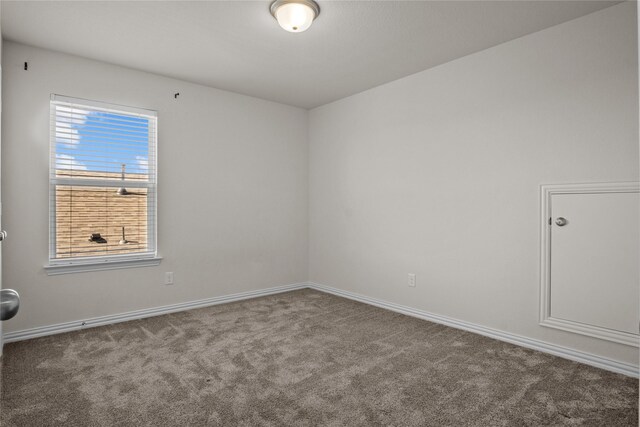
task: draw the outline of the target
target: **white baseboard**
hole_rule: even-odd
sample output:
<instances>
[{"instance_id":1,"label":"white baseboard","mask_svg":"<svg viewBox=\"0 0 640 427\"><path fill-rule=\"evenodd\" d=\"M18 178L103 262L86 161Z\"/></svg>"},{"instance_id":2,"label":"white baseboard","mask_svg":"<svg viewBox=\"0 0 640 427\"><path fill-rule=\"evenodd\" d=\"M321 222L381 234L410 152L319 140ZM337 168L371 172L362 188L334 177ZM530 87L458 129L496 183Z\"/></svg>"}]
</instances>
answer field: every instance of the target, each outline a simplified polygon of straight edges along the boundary
<instances>
[{"instance_id":1,"label":"white baseboard","mask_svg":"<svg viewBox=\"0 0 640 427\"><path fill-rule=\"evenodd\" d=\"M307 287L323 292L332 294L407 315L475 333L502 341L550 354L567 359L636 378L639 378L639 367L634 365L575 350L530 338L490 328L469 322L463 321L405 306L400 305L315 283L310 282Z\"/></svg>"},{"instance_id":2,"label":"white baseboard","mask_svg":"<svg viewBox=\"0 0 640 427\"><path fill-rule=\"evenodd\" d=\"M308 287L307 283L293 284L246 292L182 303L128 312L124 313L68 322L47 326L38 327L4 334L3 340L5 344L12 342L83 329L150 317L182 311L221 304L281 293Z\"/></svg>"},{"instance_id":3,"label":"white baseboard","mask_svg":"<svg viewBox=\"0 0 640 427\"><path fill-rule=\"evenodd\" d=\"M629 376L638 378L640 374L638 366L579 351L464 321L385 301L311 282L306 282L269 288L159 307L69 322L6 333L3 337L3 342L7 343L105 325L221 304L281 293L306 288L332 294L414 317L475 333L509 343L532 349L589 365Z\"/></svg>"}]
</instances>

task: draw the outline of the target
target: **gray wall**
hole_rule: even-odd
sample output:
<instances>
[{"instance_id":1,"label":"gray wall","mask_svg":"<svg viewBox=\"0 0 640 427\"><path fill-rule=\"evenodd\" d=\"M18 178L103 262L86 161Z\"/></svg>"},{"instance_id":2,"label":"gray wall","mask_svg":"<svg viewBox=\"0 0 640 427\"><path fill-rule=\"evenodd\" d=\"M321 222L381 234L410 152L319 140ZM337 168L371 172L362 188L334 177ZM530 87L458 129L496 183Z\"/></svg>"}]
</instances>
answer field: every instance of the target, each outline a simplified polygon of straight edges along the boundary
<instances>
[{"instance_id":1,"label":"gray wall","mask_svg":"<svg viewBox=\"0 0 640 427\"><path fill-rule=\"evenodd\" d=\"M634 3L624 3L370 90L310 111L310 281L349 291L635 364L638 360L638 349L539 326L539 185L543 183L638 181L638 102L636 14ZM417 288L407 287L407 273L417 273Z\"/></svg>"},{"instance_id":2,"label":"gray wall","mask_svg":"<svg viewBox=\"0 0 640 427\"><path fill-rule=\"evenodd\" d=\"M18 316L4 325L5 333L28 328L300 282L307 280L307 156L307 112L301 109L58 53L5 42L3 76L4 97L2 176L3 221L10 237L4 244L4 286L14 288L22 295L22 307ZM47 263L48 211L49 97L53 93L158 110L159 120L159 191L158 220L159 252L164 258L160 266L47 277L42 267ZM163 286L165 271L175 272L175 286ZM22 70L24 61L29 61L29 71ZM181 92L177 101L172 95Z\"/></svg>"}]
</instances>

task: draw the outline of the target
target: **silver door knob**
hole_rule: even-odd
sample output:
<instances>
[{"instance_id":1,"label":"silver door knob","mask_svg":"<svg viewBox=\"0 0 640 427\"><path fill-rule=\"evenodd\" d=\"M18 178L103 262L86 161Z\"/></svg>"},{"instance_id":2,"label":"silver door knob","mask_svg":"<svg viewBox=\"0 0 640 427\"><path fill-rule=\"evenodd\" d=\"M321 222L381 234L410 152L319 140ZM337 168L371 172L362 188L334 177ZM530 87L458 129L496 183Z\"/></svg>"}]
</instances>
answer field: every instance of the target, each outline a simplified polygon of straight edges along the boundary
<instances>
[{"instance_id":1,"label":"silver door knob","mask_svg":"<svg viewBox=\"0 0 640 427\"><path fill-rule=\"evenodd\" d=\"M2 241L6 239L7 237L7 232L5 230L1 230L3 231L0 231L0 241Z\"/></svg>"},{"instance_id":2,"label":"silver door knob","mask_svg":"<svg viewBox=\"0 0 640 427\"><path fill-rule=\"evenodd\" d=\"M564 226L566 225L568 221L563 217L558 217L555 221L556 225L560 226Z\"/></svg>"},{"instance_id":3,"label":"silver door knob","mask_svg":"<svg viewBox=\"0 0 640 427\"><path fill-rule=\"evenodd\" d=\"M16 315L19 309L20 302L20 298L18 294L15 290L9 289L2 289L0 292L0 321L4 321L10 319Z\"/></svg>"}]
</instances>

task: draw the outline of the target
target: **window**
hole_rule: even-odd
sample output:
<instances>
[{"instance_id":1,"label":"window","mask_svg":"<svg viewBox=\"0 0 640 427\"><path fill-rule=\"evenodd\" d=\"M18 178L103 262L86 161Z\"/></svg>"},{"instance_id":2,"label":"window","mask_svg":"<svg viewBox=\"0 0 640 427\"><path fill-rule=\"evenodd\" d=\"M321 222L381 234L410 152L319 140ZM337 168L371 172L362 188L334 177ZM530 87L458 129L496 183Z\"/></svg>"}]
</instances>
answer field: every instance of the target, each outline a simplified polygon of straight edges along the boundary
<instances>
[{"instance_id":1,"label":"window","mask_svg":"<svg viewBox=\"0 0 640 427\"><path fill-rule=\"evenodd\" d=\"M84 272L90 264L119 268L135 264L148 265L143 260L156 259L156 144L157 114L151 111L53 95L51 100L50 207L49 275L64 272L64 267L81 266ZM66 269L73 272L79 269Z\"/></svg>"}]
</instances>

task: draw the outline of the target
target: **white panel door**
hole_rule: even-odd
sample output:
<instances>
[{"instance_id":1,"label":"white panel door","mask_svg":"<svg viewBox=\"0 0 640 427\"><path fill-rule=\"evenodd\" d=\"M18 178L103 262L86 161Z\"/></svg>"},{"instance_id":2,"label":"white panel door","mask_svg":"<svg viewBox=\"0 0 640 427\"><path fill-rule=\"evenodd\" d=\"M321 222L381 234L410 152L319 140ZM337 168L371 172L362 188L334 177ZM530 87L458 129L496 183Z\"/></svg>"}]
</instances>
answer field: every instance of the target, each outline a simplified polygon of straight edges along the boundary
<instances>
[{"instance_id":1,"label":"white panel door","mask_svg":"<svg viewBox=\"0 0 640 427\"><path fill-rule=\"evenodd\" d=\"M638 261L640 256L640 234L639 230L640 198L637 192L612 192L608 193L556 194L551 195L550 276L550 317L635 334L639 333L640 307L640 277ZM562 217L567 222L562 225Z\"/></svg>"}]
</instances>

